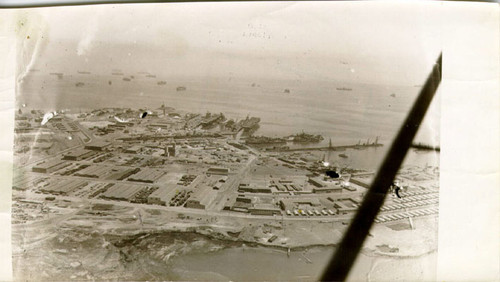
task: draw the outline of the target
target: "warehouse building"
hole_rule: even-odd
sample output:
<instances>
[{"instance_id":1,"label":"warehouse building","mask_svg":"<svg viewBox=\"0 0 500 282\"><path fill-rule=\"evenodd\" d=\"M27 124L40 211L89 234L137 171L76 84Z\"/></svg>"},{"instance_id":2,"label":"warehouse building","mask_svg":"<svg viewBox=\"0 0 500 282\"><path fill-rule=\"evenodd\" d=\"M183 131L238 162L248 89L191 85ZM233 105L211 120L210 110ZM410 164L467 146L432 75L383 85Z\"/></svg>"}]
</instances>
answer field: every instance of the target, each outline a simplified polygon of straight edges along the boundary
<instances>
[{"instance_id":1,"label":"warehouse building","mask_svg":"<svg viewBox=\"0 0 500 282\"><path fill-rule=\"evenodd\" d=\"M170 157L175 157L176 153L176 144L174 143L175 144L168 145L165 151L166 155L168 155Z\"/></svg>"},{"instance_id":2,"label":"warehouse building","mask_svg":"<svg viewBox=\"0 0 500 282\"><path fill-rule=\"evenodd\" d=\"M334 181L321 179L320 177L310 177L308 181L314 186L315 186L313 189L313 193L341 193L342 191L342 187L339 181Z\"/></svg>"},{"instance_id":3,"label":"warehouse building","mask_svg":"<svg viewBox=\"0 0 500 282\"><path fill-rule=\"evenodd\" d=\"M131 202L135 197L138 194L144 189L146 189L146 186L135 185L129 184L115 184L115 185L109 188L106 192L101 195L101 199L102 198L113 200L127 201Z\"/></svg>"},{"instance_id":4,"label":"warehouse building","mask_svg":"<svg viewBox=\"0 0 500 282\"><path fill-rule=\"evenodd\" d=\"M338 210L339 214L347 214L356 212L358 208L358 206L352 199L348 198L344 199L340 199L334 203L334 207Z\"/></svg>"},{"instance_id":5,"label":"warehouse building","mask_svg":"<svg viewBox=\"0 0 500 282\"><path fill-rule=\"evenodd\" d=\"M37 175L33 175L25 173L18 173L20 174L16 174L13 180L13 184L12 188L16 190L26 190L34 187L37 182L39 182L38 183L43 181L43 178Z\"/></svg>"},{"instance_id":6,"label":"warehouse building","mask_svg":"<svg viewBox=\"0 0 500 282\"><path fill-rule=\"evenodd\" d=\"M44 161L33 166L32 169L33 172L45 173L49 173L53 172L70 165L70 163L60 160L55 160L53 161Z\"/></svg>"},{"instance_id":7,"label":"warehouse building","mask_svg":"<svg viewBox=\"0 0 500 282\"><path fill-rule=\"evenodd\" d=\"M155 130L159 128L164 129L169 129L171 126L171 124L166 122L158 122L156 123L152 123L148 125L148 127Z\"/></svg>"},{"instance_id":8,"label":"warehouse building","mask_svg":"<svg viewBox=\"0 0 500 282\"><path fill-rule=\"evenodd\" d=\"M139 171L141 169L137 168L122 167L114 166L91 165L79 171L74 174L76 176L105 179L112 180L122 180L131 175Z\"/></svg>"},{"instance_id":9,"label":"warehouse building","mask_svg":"<svg viewBox=\"0 0 500 282\"><path fill-rule=\"evenodd\" d=\"M272 204L266 204L254 204L253 207L249 208L249 212L253 215L266 215L270 216L277 215L281 214L281 210L277 207Z\"/></svg>"},{"instance_id":10,"label":"warehouse building","mask_svg":"<svg viewBox=\"0 0 500 282\"><path fill-rule=\"evenodd\" d=\"M208 176L213 175L220 175L227 176L229 173L229 168L219 167L212 167L208 169L206 173L207 173Z\"/></svg>"},{"instance_id":11,"label":"warehouse building","mask_svg":"<svg viewBox=\"0 0 500 282\"><path fill-rule=\"evenodd\" d=\"M372 173L359 173L357 174L353 174L349 181L354 184L358 185L365 188L369 188L373 180L374 176L374 174Z\"/></svg>"},{"instance_id":12,"label":"warehouse building","mask_svg":"<svg viewBox=\"0 0 500 282\"><path fill-rule=\"evenodd\" d=\"M280 200L279 204L281 209L284 210L291 210L298 209L300 208L305 209L313 207L319 208L322 207L328 208L328 206L321 202L320 199L316 198L304 198L300 197L302 198L287 198Z\"/></svg>"},{"instance_id":13,"label":"warehouse building","mask_svg":"<svg viewBox=\"0 0 500 282\"><path fill-rule=\"evenodd\" d=\"M111 169L108 169L107 174L109 174L106 178L106 179L115 180L122 180L140 171L140 169L138 168L124 168L122 167L120 168L115 167Z\"/></svg>"},{"instance_id":14,"label":"warehouse building","mask_svg":"<svg viewBox=\"0 0 500 282\"><path fill-rule=\"evenodd\" d=\"M323 180L322 180L318 177L310 177L308 180L308 182L316 187L323 187L324 185Z\"/></svg>"},{"instance_id":15,"label":"warehouse building","mask_svg":"<svg viewBox=\"0 0 500 282\"><path fill-rule=\"evenodd\" d=\"M238 192L246 193L244 192L251 193L272 193L272 191L270 187L259 187L252 184L242 183L241 183L238 188Z\"/></svg>"},{"instance_id":16,"label":"warehouse building","mask_svg":"<svg viewBox=\"0 0 500 282\"><path fill-rule=\"evenodd\" d=\"M171 200L174 196L181 188L174 184L169 184L165 186L161 186L155 191L148 196L148 204L153 204L166 206Z\"/></svg>"},{"instance_id":17,"label":"warehouse building","mask_svg":"<svg viewBox=\"0 0 500 282\"><path fill-rule=\"evenodd\" d=\"M125 153L136 154L140 153L142 151L142 147L138 145L135 145L131 147L124 150Z\"/></svg>"},{"instance_id":18,"label":"warehouse building","mask_svg":"<svg viewBox=\"0 0 500 282\"><path fill-rule=\"evenodd\" d=\"M215 197L217 193L213 191L210 189L197 189L187 201L185 207L188 208L204 209L212 202Z\"/></svg>"},{"instance_id":19,"label":"warehouse building","mask_svg":"<svg viewBox=\"0 0 500 282\"><path fill-rule=\"evenodd\" d=\"M109 142L106 142L102 141L100 142L95 142L91 144L86 145L85 148L86 149L96 151L103 151L111 145Z\"/></svg>"},{"instance_id":20,"label":"warehouse building","mask_svg":"<svg viewBox=\"0 0 500 282\"><path fill-rule=\"evenodd\" d=\"M70 160L77 161L85 159L90 157L96 154L96 152L80 148L81 149L74 150L64 155L63 160Z\"/></svg>"},{"instance_id":21,"label":"warehouse building","mask_svg":"<svg viewBox=\"0 0 500 282\"><path fill-rule=\"evenodd\" d=\"M147 168L143 168L137 173L136 173L128 178L128 181L142 182L147 183L153 183L159 178L165 174L165 172L159 170Z\"/></svg>"},{"instance_id":22,"label":"warehouse building","mask_svg":"<svg viewBox=\"0 0 500 282\"><path fill-rule=\"evenodd\" d=\"M79 171L74 174L75 176L79 176L93 178L99 178L105 175L107 170L107 168L103 166L95 165L91 165Z\"/></svg>"},{"instance_id":23,"label":"warehouse building","mask_svg":"<svg viewBox=\"0 0 500 282\"><path fill-rule=\"evenodd\" d=\"M76 190L81 188L87 185L88 183L84 181L77 179L73 180L52 181L48 186L47 186L40 189L41 192L48 193L58 195L63 195L65 196Z\"/></svg>"}]
</instances>

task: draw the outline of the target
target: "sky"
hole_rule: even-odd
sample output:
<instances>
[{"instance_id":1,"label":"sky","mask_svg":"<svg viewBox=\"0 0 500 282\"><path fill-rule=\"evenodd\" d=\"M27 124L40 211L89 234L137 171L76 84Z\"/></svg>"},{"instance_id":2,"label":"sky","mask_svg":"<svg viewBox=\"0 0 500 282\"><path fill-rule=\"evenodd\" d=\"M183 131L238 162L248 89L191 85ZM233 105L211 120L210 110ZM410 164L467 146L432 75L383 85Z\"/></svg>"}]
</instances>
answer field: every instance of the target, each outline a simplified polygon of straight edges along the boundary
<instances>
[{"instance_id":1,"label":"sky","mask_svg":"<svg viewBox=\"0 0 500 282\"><path fill-rule=\"evenodd\" d=\"M29 39L24 40L24 65L55 71L67 71L84 70L107 73L115 69L152 72L167 75L257 77L264 76L279 79L312 79L395 85L410 85L421 84L442 48L440 17L440 3L432 2L402 4L382 2L356 2L275 2L146 4L81 6L25 10L20 12L18 24Z\"/></svg>"}]
</instances>

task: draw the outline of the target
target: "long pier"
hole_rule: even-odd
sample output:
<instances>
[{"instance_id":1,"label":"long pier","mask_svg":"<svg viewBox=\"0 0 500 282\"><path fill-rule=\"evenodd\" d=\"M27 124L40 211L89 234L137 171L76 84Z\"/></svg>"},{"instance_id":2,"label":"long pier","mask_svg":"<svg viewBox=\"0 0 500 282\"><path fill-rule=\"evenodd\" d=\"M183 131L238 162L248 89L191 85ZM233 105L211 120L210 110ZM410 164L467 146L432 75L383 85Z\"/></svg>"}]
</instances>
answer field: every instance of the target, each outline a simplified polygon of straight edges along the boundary
<instances>
[{"instance_id":1,"label":"long pier","mask_svg":"<svg viewBox=\"0 0 500 282\"><path fill-rule=\"evenodd\" d=\"M344 151L347 149L363 149L371 147L380 147L384 145L382 144L376 144L372 143L374 144L359 144L351 145L335 146L319 147L297 148L291 148L293 149L287 148L277 148L269 151L291 152L296 151Z\"/></svg>"}]
</instances>

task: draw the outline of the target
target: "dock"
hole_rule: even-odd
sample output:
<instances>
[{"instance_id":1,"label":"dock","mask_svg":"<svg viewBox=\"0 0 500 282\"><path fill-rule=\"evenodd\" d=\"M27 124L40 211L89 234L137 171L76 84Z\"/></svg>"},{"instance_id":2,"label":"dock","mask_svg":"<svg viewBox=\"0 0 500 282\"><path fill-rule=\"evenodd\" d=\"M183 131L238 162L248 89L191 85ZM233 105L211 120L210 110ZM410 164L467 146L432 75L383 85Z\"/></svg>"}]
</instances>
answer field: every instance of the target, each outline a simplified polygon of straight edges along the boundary
<instances>
[{"instance_id":1,"label":"dock","mask_svg":"<svg viewBox=\"0 0 500 282\"><path fill-rule=\"evenodd\" d=\"M297 148L277 148L274 150L270 150L273 151L287 152L300 151L344 151L347 149L365 149L371 147L380 147L384 145L382 144L367 144L359 145L361 144L357 144L353 145L333 146L319 147Z\"/></svg>"}]
</instances>

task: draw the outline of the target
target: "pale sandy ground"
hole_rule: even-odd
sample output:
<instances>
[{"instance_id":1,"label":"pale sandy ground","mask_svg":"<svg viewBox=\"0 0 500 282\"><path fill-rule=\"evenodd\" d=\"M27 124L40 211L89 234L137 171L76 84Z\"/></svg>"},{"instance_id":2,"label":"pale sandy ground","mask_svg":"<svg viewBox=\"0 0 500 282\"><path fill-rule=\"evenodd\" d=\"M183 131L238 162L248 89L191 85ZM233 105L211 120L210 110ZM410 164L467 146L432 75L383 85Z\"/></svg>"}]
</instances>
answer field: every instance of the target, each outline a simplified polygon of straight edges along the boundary
<instances>
[{"instance_id":1,"label":"pale sandy ground","mask_svg":"<svg viewBox=\"0 0 500 282\"><path fill-rule=\"evenodd\" d=\"M84 203L72 203L66 209L58 208L59 214L50 214L41 221L13 226L13 258L16 277L64 280L70 278L77 279L105 279L114 277L113 273L120 270L130 272L130 278L139 279L127 265L127 254L122 251L121 247L111 244L107 238L122 238L155 232L175 231L204 234L216 239L251 244L270 245L284 249L328 245L332 245L338 243L346 226L340 222L330 223L306 220L281 222L281 220L272 218L267 219L235 218L197 213L190 214L188 210L183 211L184 219L180 219L177 212L155 209L126 206L116 206L111 211L102 211L101 215L93 215ZM354 270L357 275L354 280L382 281L391 280L404 280L411 272L416 280L430 280L434 277L437 240L437 218L428 217L414 220L414 230L406 230L396 231L384 225L375 225ZM186 243L172 245L170 242L156 246L163 250L155 256L167 261L172 254L177 254L187 247ZM212 246L200 244L191 246L205 251L214 251L225 246ZM150 262L138 260L133 266L141 270L148 269ZM274 234L279 238L271 244L266 241ZM220 274L213 273L209 276L214 280L222 279ZM76 247L72 249L58 249L58 244ZM150 276L140 276L145 279L151 279L161 274L155 273ZM397 252L390 252L382 247L397 248ZM182 278L196 277L195 273L185 274ZM139 219L139 213L142 220L142 225Z\"/></svg>"}]
</instances>

